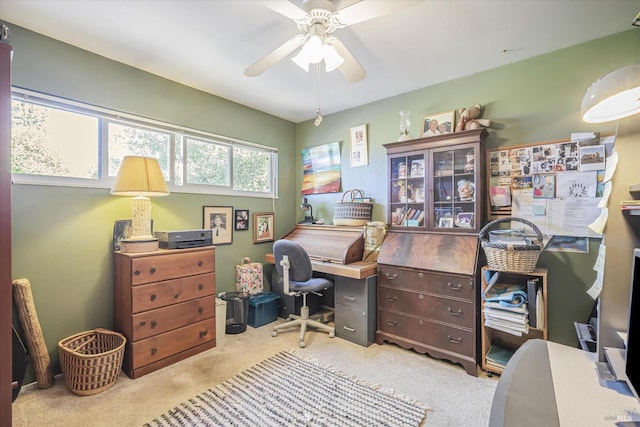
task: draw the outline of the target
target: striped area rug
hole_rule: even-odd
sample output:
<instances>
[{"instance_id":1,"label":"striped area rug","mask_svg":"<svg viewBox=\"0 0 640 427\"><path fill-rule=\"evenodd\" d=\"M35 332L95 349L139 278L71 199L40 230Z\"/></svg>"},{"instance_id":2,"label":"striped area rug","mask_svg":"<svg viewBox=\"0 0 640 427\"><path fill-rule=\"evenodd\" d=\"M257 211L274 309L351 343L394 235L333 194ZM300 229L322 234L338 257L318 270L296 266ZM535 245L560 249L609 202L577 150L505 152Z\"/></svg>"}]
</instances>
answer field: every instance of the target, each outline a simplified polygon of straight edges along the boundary
<instances>
[{"instance_id":1,"label":"striped area rug","mask_svg":"<svg viewBox=\"0 0 640 427\"><path fill-rule=\"evenodd\" d=\"M329 366L324 366L292 351L279 353L179 405L145 425L146 427L187 426L349 426L422 426L426 419L427 406L399 395L392 390L370 385Z\"/></svg>"}]
</instances>

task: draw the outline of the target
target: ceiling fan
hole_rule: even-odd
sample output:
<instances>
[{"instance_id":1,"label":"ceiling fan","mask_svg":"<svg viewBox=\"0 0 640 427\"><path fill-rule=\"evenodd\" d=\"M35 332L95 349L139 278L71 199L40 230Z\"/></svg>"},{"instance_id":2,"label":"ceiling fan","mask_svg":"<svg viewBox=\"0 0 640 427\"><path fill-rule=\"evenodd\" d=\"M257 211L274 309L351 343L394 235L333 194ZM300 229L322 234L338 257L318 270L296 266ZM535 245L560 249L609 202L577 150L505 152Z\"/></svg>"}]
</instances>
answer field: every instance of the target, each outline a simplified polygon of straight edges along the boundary
<instances>
[{"instance_id":1,"label":"ceiling fan","mask_svg":"<svg viewBox=\"0 0 640 427\"><path fill-rule=\"evenodd\" d=\"M340 40L333 34L336 30L381 16L421 2L422 1L390 1L316 0L303 0L300 7L290 1L274 0L260 2L265 6L293 20L297 25L299 32L290 39L247 68L244 73L247 76L258 76L279 61L283 59L301 46L300 52L292 60L307 72L310 63L318 63L324 60L327 72L338 68L348 82L358 82L365 78L366 72L360 64ZM348 4L340 9L339 4Z\"/></svg>"}]
</instances>

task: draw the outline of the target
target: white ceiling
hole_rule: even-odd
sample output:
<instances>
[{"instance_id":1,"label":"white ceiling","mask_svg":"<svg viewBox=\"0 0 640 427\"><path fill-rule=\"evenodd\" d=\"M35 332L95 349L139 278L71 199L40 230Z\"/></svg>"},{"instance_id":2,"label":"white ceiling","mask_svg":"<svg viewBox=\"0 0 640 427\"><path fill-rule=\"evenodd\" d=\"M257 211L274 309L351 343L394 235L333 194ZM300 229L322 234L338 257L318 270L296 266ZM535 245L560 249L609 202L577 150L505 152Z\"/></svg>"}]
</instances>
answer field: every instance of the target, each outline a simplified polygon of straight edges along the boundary
<instances>
[{"instance_id":1,"label":"white ceiling","mask_svg":"<svg viewBox=\"0 0 640 427\"><path fill-rule=\"evenodd\" d=\"M115 0L1 0L0 19L152 73L297 123L315 117L317 101L317 72L305 73L287 57L258 77L245 77L244 69L299 32L294 22L266 7L257 0ZM639 0L425 0L387 15L339 29L335 33L369 74L359 83L347 83L338 70L320 75L320 105L325 115L435 84L634 28L630 23L640 10ZM343 7L354 1L342 0L337 6ZM384 0L364 0L368 2L380 2Z\"/></svg>"}]
</instances>

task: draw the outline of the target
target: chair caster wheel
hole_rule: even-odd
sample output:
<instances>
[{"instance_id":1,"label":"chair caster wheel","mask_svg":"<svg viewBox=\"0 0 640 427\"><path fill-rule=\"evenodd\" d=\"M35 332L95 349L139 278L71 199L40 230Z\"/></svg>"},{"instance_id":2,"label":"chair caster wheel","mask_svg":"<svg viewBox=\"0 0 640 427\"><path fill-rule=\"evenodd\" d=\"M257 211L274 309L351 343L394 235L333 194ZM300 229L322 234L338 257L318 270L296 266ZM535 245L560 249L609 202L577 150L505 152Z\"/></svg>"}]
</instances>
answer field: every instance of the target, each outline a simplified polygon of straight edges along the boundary
<instances>
[{"instance_id":1,"label":"chair caster wheel","mask_svg":"<svg viewBox=\"0 0 640 427\"><path fill-rule=\"evenodd\" d=\"M335 332L330 332L329 335L330 339L331 338L335 337Z\"/></svg>"},{"instance_id":2,"label":"chair caster wheel","mask_svg":"<svg viewBox=\"0 0 640 427\"><path fill-rule=\"evenodd\" d=\"M274 330L271 332L271 336L274 337L276 337L278 334L278 332Z\"/></svg>"},{"instance_id":3,"label":"chair caster wheel","mask_svg":"<svg viewBox=\"0 0 640 427\"><path fill-rule=\"evenodd\" d=\"M299 347L301 348L305 348L306 345L304 341L300 340L302 341L299 341Z\"/></svg>"}]
</instances>

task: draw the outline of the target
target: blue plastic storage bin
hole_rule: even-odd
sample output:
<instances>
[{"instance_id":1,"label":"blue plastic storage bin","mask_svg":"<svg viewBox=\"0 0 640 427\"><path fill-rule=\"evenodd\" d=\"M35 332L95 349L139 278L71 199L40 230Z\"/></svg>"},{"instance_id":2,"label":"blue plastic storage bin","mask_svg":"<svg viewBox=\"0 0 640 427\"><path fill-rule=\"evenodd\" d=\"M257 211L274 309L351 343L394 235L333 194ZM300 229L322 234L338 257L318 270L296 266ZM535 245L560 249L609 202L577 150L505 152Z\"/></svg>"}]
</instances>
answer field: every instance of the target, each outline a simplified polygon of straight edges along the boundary
<instances>
[{"instance_id":1,"label":"blue plastic storage bin","mask_svg":"<svg viewBox=\"0 0 640 427\"><path fill-rule=\"evenodd\" d=\"M275 321L277 319L278 311L278 306L277 302L279 296L270 292L251 295L249 301L249 309L248 324L252 327L256 328Z\"/></svg>"}]
</instances>

